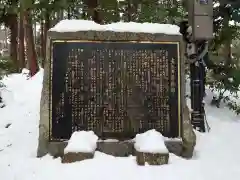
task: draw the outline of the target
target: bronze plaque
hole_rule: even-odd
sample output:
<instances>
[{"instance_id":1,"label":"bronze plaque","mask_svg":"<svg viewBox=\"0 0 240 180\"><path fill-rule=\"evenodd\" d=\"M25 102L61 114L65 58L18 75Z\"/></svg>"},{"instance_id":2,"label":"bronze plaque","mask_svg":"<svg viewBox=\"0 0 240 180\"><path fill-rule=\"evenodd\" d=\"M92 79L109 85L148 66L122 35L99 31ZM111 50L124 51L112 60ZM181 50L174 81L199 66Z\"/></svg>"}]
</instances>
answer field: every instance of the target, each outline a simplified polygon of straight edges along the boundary
<instances>
[{"instance_id":1,"label":"bronze plaque","mask_svg":"<svg viewBox=\"0 0 240 180\"><path fill-rule=\"evenodd\" d=\"M52 43L51 76L50 97L51 95L50 134L51 140L65 140L69 139L72 133L77 130L93 130L100 138L105 139L111 138L118 139L128 139L132 138L137 134L151 129L155 129L159 131L164 135L170 137L179 137L180 114L178 109L180 104L179 100L180 90L178 87L179 82L179 52L178 43L156 43L112 42L90 42L56 41Z\"/></svg>"}]
</instances>

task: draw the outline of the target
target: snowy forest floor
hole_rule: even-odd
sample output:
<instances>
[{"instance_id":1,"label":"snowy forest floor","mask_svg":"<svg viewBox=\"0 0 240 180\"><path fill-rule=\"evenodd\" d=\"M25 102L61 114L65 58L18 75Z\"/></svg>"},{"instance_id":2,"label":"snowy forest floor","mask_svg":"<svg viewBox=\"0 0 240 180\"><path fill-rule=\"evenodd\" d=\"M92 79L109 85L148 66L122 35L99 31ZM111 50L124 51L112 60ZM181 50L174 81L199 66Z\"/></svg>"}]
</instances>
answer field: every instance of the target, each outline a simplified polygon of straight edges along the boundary
<instances>
[{"instance_id":1,"label":"snowy forest floor","mask_svg":"<svg viewBox=\"0 0 240 180\"><path fill-rule=\"evenodd\" d=\"M38 131L40 98L42 86L43 69L38 74L28 81L25 74L14 74L2 79L6 87L2 89L2 94L6 107L0 109L0 180L55 180L53 179L63 180L69 179L74 180L102 180L124 180L188 180L240 180L240 118L225 107L217 108L208 105L211 99L212 93L208 92L205 100L206 104L207 119L211 127L211 132L203 134L197 132L197 145L193 159L187 160L178 157L172 154L170 156L170 164L156 167L149 166L139 167L135 161L135 156L125 158L115 157L98 152L95 155L94 159L71 164L62 164L60 159L54 159L48 155L42 158L36 158Z\"/></svg>"}]
</instances>

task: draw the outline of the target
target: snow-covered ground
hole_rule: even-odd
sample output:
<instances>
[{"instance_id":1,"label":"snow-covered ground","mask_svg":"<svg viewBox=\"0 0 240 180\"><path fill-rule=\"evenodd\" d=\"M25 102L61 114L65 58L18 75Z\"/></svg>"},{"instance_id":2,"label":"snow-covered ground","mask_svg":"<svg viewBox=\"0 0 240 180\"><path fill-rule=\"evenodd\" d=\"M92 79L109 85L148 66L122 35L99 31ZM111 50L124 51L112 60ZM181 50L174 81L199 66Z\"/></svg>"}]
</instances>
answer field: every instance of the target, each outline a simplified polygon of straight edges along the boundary
<instances>
[{"instance_id":1,"label":"snow-covered ground","mask_svg":"<svg viewBox=\"0 0 240 180\"><path fill-rule=\"evenodd\" d=\"M226 108L222 108L218 109L213 107L207 106L207 118L211 128L211 132L204 134L197 133L197 143L196 152L192 160L185 160L170 154L170 164L156 167L147 166L143 167L137 166L134 157L118 158L97 152L93 160L87 160L71 164L61 164L60 159L54 159L48 155L40 159L36 158L38 132L39 110L42 76L43 70L30 80L27 80L26 76L21 74L15 74L3 79L6 86L2 91L3 98L7 105L5 108L0 109L0 180L55 180L53 179L64 180L68 179L75 180L125 180L200 180L240 180L240 117L235 115ZM208 104L212 94L209 93L206 99L206 103Z\"/></svg>"}]
</instances>

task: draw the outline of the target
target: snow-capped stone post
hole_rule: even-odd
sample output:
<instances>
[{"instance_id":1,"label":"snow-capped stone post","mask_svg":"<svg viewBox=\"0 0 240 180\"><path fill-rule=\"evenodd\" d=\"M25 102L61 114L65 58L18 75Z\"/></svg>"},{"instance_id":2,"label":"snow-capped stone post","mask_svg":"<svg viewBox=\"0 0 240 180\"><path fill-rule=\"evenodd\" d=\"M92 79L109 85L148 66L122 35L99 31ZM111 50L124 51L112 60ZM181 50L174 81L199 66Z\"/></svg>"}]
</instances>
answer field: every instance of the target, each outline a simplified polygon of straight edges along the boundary
<instances>
[{"instance_id":1,"label":"snow-capped stone post","mask_svg":"<svg viewBox=\"0 0 240 180\"><path fill-rule=\"evenodd\" d=\"M97 147L97 142L98 138L94 133L93 131L86 132L86 131L77 131L73 133L65 149L64 150L64 155L62 159L62 163L70 163L78 161L81 161L86 159L90 159L94 157L94 154Z\"/></svg>"},{"instance_id":2,"label":"snow-capped stone post","mask_svg":"<svg viewBox=\"0 0 240 180\"><path fill-rule=\"evenodd\" d=\"M150 165L159 165L168 164L169 156L169 152L165 145L164 140L164 138L161 133L160 133L153 129L141 134L137 134L135 138L135 142L134 146L136 151L136 160L138 165L145 165L145 163L148 163Z\"/></svg>"},{"instance_id":3,"label":"snow-capped stone post","mask_svg":"<svg viewBox=\"0 0 240 180\"><path fill-rule=\"evenodd\" d=\"M165 140L165 144L170 152L181 155L185 152L193 152L195 143L194 134L190 121L189 115L183 115L183 109L186 105L185 98L185 81L182 36L179 32L179 26L168 24L136 23L125 23L121 22L104 25L100 25L91 21L79 20L62 20L56 26L49 30L47 44L47 59L45 63L40 115L38 150L39 157L49 153L55 156L63 156L68 141L74 131L93 131L102 140L114 139L119 140L113 142L97 141L97 150L112 154L127 155L134 152L133 144L130 140L140 133L154 128L165 137L179 139L179 141L171 141Z\"/></svg>"}]
</instances>

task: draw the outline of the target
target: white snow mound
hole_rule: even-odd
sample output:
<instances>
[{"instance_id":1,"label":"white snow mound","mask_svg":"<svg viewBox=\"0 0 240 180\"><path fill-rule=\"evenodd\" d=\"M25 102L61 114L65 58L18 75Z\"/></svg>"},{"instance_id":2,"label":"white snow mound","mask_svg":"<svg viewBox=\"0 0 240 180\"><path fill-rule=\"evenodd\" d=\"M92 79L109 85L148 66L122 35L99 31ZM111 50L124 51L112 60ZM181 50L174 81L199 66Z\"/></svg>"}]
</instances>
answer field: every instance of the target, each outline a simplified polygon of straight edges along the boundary
<instances>
[{"instance_id":1,"label":"white snow mound","mask_svg":"<svg viewBox=\"0 0 240 180\"><path fill-rule=\"evenodd\" d=\"M76 152L81 152L90 153L95 151L96 150L98 137L93 131L75 131L72 135L69 141L68 140L68 144L64 150L64 152L65 154L71 152L78 153Z\"/></svg>"},{"instance_id":2,"label":"white snow mound","mask_svg":"<svg viewBox=\"0 0 240 180\"><path fill-rule=\"evenodd\" d=\"M168 149L166 147L164 142L164 138L161 133L157 132L154 128L153 130L146 131L146 132L141 134L137 134L135 140L135 148L138 152L151 153L168 153Z\"/></svg>"},{"instance_id":3,"label":"white snow mound","mask_svg":"<svg viewBox=\"0 0 240 180\"><path fill-rule=\"evenodd\" d=\"M168 24L148 23L125 22L119 22L110 24L102 25L98 24L93 21L83 20L78 20L75 19L71 20L63 20L58 23L52 28L48 31L63 32L68 32L89 31L103 31L124 32L131 32L152 33L159 33L173 35L181 35L179 31L179 27L176 25Z\"/></svg>"}]
</instances>

